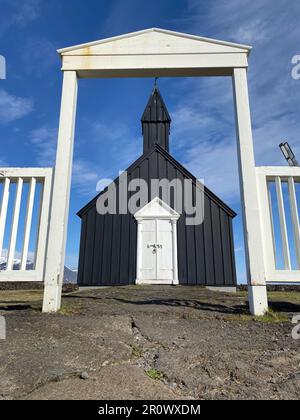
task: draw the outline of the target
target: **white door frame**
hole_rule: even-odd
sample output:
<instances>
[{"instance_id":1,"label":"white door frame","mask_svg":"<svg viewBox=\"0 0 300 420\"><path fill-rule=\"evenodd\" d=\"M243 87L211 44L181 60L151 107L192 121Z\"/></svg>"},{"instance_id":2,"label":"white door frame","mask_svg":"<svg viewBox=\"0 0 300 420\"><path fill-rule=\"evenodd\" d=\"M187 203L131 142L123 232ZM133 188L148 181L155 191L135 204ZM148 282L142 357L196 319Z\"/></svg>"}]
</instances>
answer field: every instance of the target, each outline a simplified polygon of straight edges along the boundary
<instances>
[{"instance_id":1,"label":"white door frame","mask_svg":"<svg viewBox=\"0 0 300 420\"><path fill-rule=\"evenodd\" d=\"M47 258L46 263L44 312L54 312L60 309L64 267L72 166L74 134L77 99L77 78L145 77L175 77L228 76L233 78L234 98L236 108L237 144L242 207L244 224L244 237L246 248L246 260L248 281L250 293L249 297L251 312L256 315L264 314L268 308L266 288L266 276L265 272L266 260L264 252L253 144L247 80L248 57L252 47L160 29L153 28L146 30L67 48L58 51L62 59L62 67L64 78L56 163L51 207Z\"/></svg>"},{"instance_id":2,"label":"white door frame","mask_svg":"<svg viewBox=\"0 0 300 420\"><path fill-rule=\"evenodd\" d=\"M138 226L137 233L137 264L136 283L137 285L146 284L153 284L152 282L148 280L144 280L141 275L142 263L143 241L142 242L143 226L143 222L147 220L152 220L156 221L156 230L157 228L157 220L166 220L171 222L172 228L172 255L173 277L170 284L170 280L165 280L158 279L154 284L168 284L179 285L178 272L178 265L177 222L181 215L160 199L157 197L137 212L134 217L137 221Z\"/></svg>"}]
</instances>

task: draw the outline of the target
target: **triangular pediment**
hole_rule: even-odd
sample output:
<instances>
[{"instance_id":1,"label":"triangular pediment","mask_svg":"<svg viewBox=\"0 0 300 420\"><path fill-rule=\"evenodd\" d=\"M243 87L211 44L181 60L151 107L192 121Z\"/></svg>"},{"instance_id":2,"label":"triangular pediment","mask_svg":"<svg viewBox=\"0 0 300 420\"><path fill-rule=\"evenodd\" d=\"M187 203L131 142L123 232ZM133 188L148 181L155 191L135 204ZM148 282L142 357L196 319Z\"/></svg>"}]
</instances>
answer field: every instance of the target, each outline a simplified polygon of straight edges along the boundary
<instances>
[{"instance_id":1,"label":"triangular pediment","mask_svg":"<svg viewBox=\"0 0 300 420\"><path fill-rule=\"evenodd\" d=\"M242 53L249 53L251 49L249 46L222 41L156 28L145 30L114 37L58 50L61 55L68 56L90 56L113 55L125 55L140 54L144 55L163 54L191 54Z\"/></svg>"},{"instance_id":2,"label":"triangular pediment","mask_svg":"<svg viewBox=\"0 0 300 420\"><path fill-rule=\"evenodd\" d=\"M167 204L158 197L156 197L149 203L141 209L134 215L137 220L142 219L150 219L154 218L167 219L173 219L178 220L180 216L180 214L178 213Z\"/></svg>"}]
</instances>

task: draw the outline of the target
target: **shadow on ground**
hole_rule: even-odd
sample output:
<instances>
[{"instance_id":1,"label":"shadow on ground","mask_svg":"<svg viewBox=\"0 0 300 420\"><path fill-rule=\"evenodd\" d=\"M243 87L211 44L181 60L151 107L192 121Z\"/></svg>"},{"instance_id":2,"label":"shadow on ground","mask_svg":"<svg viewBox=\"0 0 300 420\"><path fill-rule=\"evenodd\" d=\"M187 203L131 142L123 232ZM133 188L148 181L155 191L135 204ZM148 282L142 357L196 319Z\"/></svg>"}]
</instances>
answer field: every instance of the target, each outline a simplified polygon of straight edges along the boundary
<instances>
[{"instance_id":1,"label":"shadow on ground","mask_svg":"<svg viewBox=\"0 0 300 420\"><path fill-rule=\"evenodd\" d=\"M201 311L205 311L218 312L224 314L244 314L248 313L248 305L236 305L232 307L226 306L226 305L203 302L195 300L167 299L158 299L139 301L128 300L116 298L114 300L125 304L136 305L140 306L147 305L169 306L173 307L182 308L188 308L195 309Z\"/></svg>"},{"instance_id":2,"label":"shadow on ground","mask_svg":"<svg viewBox=\"0 0 300 420\"><path fill-rule=\"evenodd\" d=\"M0 305L0 311L11 312L18 311L22 311L32 309L34 308L30 305L21 305L23 304L17 305L9 305L5 304L4 306Z\"/></svg>"},{"instance_id":3,"label":"shadow on ground","mask_svg":"<svg viewBox=\"0 0 300 420\"><path fill-rule=\"evenodd\" d=\"M273 310L277 312L292 313L296 312L300 312L300 305L294 303L282 301L269 301L269 307Z\"/></svg>"}]
</instances>

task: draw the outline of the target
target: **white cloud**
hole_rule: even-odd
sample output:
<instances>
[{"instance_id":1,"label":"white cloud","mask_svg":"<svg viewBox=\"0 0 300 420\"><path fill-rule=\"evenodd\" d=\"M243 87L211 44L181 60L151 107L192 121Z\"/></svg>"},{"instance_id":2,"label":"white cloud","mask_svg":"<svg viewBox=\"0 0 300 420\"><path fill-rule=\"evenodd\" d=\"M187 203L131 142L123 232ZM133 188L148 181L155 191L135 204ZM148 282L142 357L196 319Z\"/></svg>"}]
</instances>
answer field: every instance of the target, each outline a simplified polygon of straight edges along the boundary
<instances>
[{"instance_id":1,"label":"white cloud","mask_svg":"<svg viewBox=\"0 0 300 420\"><path fill-rule=\"evenodd\" d=\"M25 27L29 24L37 19L40 15L40 0L28 0L21 2L18 0L2 0L1 11L3 14L2 19L0 26L0 36L4 34L8 29L16 27Z\"/></svg>"},{"instance_id":2,"label":"white cloud","mask_svg":"<svg viewBox=\"0 0 300 420\"><path fill-rule=\"evenodd\" d=\"M205 182L206 186L223 199L232 202L239 196L238 171L237 165L232 88L229 79L188 79L183 82L183 88L185 95L180 95L185 99L180 101L176 107L171 113L173 123L171 127L171 148L176 158L180 161L196 176Z\"/></svg>"},{"instance_id":3,"label":"white cloud","mask_svg":"<svg viewBox=\"0 0 300 420\"><path fill-rule=\"evenodd\" d=\"M33 99L24 98L13 95L9 93L4 89L0 89L0 123L10 123L26 116L33 111Z\"/></svg>"},{"instance_id":4,"label":"white cloud","mask_svg":"<svg viewBox=\"0 0 300 420\"><path fill-rule=\"evenodd\" d=\"M57 128L51 128L44 126L39 128L32 130L30 134L30 141L34 147L34 150L37 163L41 166L54 166L56 153L57 137Z\"/></svg>"},{"instance_id":5,"label":"white cloud","mask_svg":"<svg viewBox=\"0 0 300 420\"><path fill-rule=\"evenodd\" d=\"M201 142L200 144L189 149L186 154L186 158L183 162L186 167L199 179L204 180L205 185L221 198L227 201L234 202L239 195L239 191L238 170L236 154L236 147L233 141L227 141L226 140L213 144L206 142Z\"/></svg>"},{"instance_id":6,"label":"white cloud","mask_svg":"<svg viewBox=\"0 0 300 420\"><path fill-rule=\"evenodd\" d=\"M256 2L251 0L229 0L231 1L224 0L212 1L206 4L205 9L199 0L188 0L190 17L187 21L183 21L187 31L199 33L199 27L204 26L208 34L201 34L214 38L234 41L240 43L256 43L264 40L270 38L270 26L274 31L278 31L278 27L275 23L282 20L287 13L282 13L282 2L270 0L261 0Z\"/></svg>"},{"instance_id":7,"label":"white cloud","mask_svg":"<svg viewBox=\"0 0 300 420\"><path fill-rule=\"evenodd\" d=\"M257 18L249 22L246 22L239 27L236 31L234 35L234 38L243 40L243 43L248 43L259 42L263 40L267 37L267 29L263 20Z\"/></svg>"},{"instance_id":8,"label":"white cloud","mask_svg":"<svg viewBox=\"0 0 300 420\"><path fill-rule=\"evenodd\" d=\"M104 171L90 159L77 158L75 157L73 164L72 186L80 195L91 196L96 195L96 186L99 179L105 176ZM47 126L43 126L31 131L29 138L33 148L36 161L38 165L44 167L54 166L55 162L58 132L57 128L51 128Z\"/></svg>"},{"instance_id":9,"label":"white cloud","mask_svg":"<svg viewBox=\"0 0 300 420\"><path fill-rule=\"evenodd\" d=\"M23 61L24 65L24 69L31 75L34 71L35 77L39 77L43 76L47 71L52 70L52 67L60 65L60 61L58 57L56 52L57 48L54 43L46 39L40 37L38 38L31 38L27 39L23 46L21 57Z\"/></svg>"},{"instance_id":10,"label":"white cloud","mask_svg":"<svg viewBox=\"0 0 300 420\"><path fill-rule=\"evenodd\" d=\"M75 159L73 166L72 184L79 194L82 195L91 197L96 195L96 185L100 178L100 174L102 171L97 166L90 162L80 159Z\"/></svg>"},{"instance_id":11,"label":"white cloud","mask_svg":"<svg viewBox=\"0 0 300 420\"><path fill-rule=\"evenodd\" d=\"M118 140L122 138L128 134L128 128L125 124L119 123L106 124L101 122L93 122L90 127L91 127L91 131L92 137L95 141L98 141L100 137L101 138L109 141L113 141Z\"/></svg>"},{"instance_id":12,"label":"white cloud","mask_svg":"<svg viewBox=\"0 0 300 420\"><path fill-rule=\"evenodd\" d=\"M77 152L75 149L75 159L73 173L73 182L78 191L85 195L97 194L96 187L99 180L106 179L115 179L119 175L119 171L125 170L140 155L142 139L135 139L132 135L129 128L126 124L115 122L107 124L100 121L96 121L85 120L86 129L83 137L78 135L77 142L81 151L85 149L86 139L88 139L88 150L91 154L83 156L81 152L80 158L77 157Z\"/></svg>"},{"instance_id":13,"label":"white cloud","mask_svg":"<svg viewBox=\"0 0 300 420\"><path fill-rule=\"evenodd\" d=\"M15 14L14 17L16 24L23 26L24 26L33 21L37 19L40 15L40 0L27 0L21 3L17 2L18 6Z\"/></svg>"}]
</instances>

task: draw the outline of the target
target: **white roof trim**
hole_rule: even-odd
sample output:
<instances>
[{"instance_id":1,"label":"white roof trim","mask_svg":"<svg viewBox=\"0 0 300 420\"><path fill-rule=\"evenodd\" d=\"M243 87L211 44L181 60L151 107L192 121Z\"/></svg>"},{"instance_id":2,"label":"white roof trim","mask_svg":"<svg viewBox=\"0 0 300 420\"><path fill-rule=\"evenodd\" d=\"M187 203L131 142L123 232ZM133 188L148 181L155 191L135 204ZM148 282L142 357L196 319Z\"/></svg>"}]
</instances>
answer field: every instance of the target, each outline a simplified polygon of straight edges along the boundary
<instances>
[{"instance_id":1,"label":"white roof trim","mask_svg":"<svg viewBox=\"0 0 300 420\"><path fill-rule=\"evenodd\" d=\"M65 48L57 50L58 53L62 55L65 53L77 50L83 48L91 47L93 46L102 44L121 39L128 38L152 32L158 32L171 35L185 38L190 39L197 40L220 45L233 47L234 48L245 49L248 54L249 54L252 48L251 46L229 42L214 39L192 35L184 33L168 30L157 28L148 29L130 33L112 37L100 40L78 45Z\"/></svg>"},{"instance_id":2,"label":"white roof trim","mask_svg":"<svg viewBox=\"0 0 300 420\"><path fill-rule=\"evenodd\" d=\"M134 215L134 216L136 220L161 218L162 219L172 219L177 220L180 218L180 214L173 209L171 207L158 197L157 197L147 204ZM156 204L157 204L163 208L167 213L166 215L157 213L153 213L150 215L145 215L148 209L155 205Z\"/></svg>"}]
</instances>

